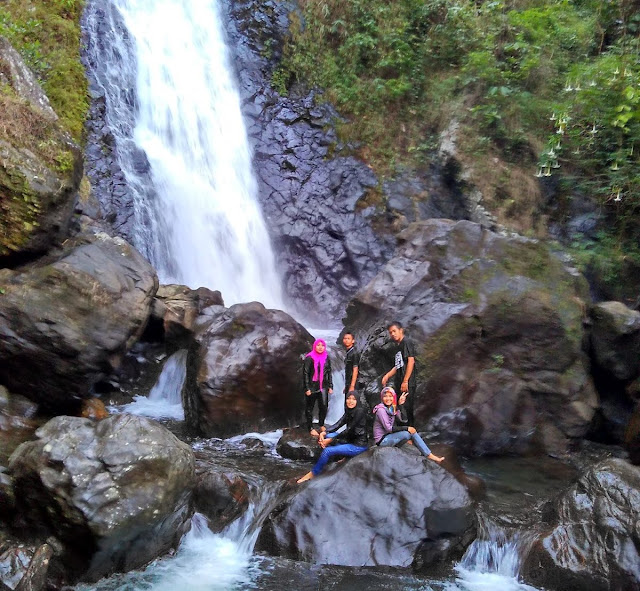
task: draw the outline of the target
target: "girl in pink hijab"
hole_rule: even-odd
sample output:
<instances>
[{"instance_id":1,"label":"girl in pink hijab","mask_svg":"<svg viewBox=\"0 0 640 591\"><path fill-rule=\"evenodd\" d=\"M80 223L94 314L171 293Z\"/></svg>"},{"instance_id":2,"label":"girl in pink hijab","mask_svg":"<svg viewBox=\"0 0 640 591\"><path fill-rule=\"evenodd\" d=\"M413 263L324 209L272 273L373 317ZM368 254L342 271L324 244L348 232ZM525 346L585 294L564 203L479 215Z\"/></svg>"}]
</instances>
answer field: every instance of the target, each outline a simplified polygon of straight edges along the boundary
<instances>
[{"instance_id":1,"label":"girl in pink hijab","mask_svg":"<svg viewBox=\"0 0 640 591\"><path fill-rule=\"evenodd\" d=\"M305 396L305 416L307 429L313 437L318 437L319 433L313 426L312 420L314 407L318 403L319 424L324 426L328 405L328 399L327 394L333 394L333 389L331 363L327 354L326 342L318 338L314 343L312 349L306 356L303 367L303 385Z\"/></svg>"}]
</instances>

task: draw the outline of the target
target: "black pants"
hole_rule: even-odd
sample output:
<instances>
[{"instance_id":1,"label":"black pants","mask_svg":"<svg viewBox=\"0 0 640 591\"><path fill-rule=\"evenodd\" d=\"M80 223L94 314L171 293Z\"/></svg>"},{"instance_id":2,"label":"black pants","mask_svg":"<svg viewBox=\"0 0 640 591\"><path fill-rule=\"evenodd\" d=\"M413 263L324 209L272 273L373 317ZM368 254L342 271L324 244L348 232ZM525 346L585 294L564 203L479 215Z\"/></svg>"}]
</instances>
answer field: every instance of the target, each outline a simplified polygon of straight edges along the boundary
<instances>
[{"instance_id":1,"label":"black pants","mask_svg":"<svg viewBox=\"0 0 640 591\"><path fill-rule=\"evenodd\" d=\"M305 395L305 415L308 432L312 430L313 424L313 411L317 401L318 406L319 422L320 428L324 425L327 413L327 408L328 406L326 398L323 391L312 391L310 395Z\"/></svg>"}]
</instances>

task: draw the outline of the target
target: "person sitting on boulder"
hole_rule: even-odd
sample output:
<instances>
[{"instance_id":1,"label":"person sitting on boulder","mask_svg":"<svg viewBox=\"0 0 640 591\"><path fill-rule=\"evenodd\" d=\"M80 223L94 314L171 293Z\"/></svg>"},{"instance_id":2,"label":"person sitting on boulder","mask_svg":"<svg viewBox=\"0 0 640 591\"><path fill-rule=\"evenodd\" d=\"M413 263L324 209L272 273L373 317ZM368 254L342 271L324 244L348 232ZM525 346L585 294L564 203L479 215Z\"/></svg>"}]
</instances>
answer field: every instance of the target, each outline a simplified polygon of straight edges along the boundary
<instances>
[{"instance_id":1,"label":"person sitting on boulder","mask_svg":"<svg viewBox=\"0 0 640 591\"><path fill-rule=\"evenodd\" d=\"M374 440L377 445L382 447L391 446L401 446L411 440L423 456L438 463L442 462L445 458L434 455L413 426L406 425L405 411L403 406L407 396L405 391L398 400L395 390L391 387L384 387L381 392L381 402L373 410L375 417L373 429Z\"/></svg>"},{"instance_id":2,"label":"person sitting on boulder","mask_svg":"<svg viewBox=\"0 0 640 591\"><path fill-rule=\"evenodd\" d=\"M305 402L305 413L307 429L313 437L319 437L318 431L313 428L313 411L317 401L319 417L319 424L324 425L328 407L328 401L322 389L326 387L329 395L333 393L333 388L331 362L327 355L326 342L318 338L314 343L312 349L305 358L303 368L303 386L306 397Z\"/></svg>"},{"instance_id":3,"label":"person sitting on boulder","mask_svg":"<svg viewBox=\"0 0 640 591\"><path fill-rule=\"evenodd\" d=\"M353 457L367 450L368 446L366 427L366 415L354 391L347 394L346 405L346 411L340 420L327 428L322 427L318 442L323 449L321 456L311 470L296 482L300 483L309 480L321 472L331 458L338 457ZM338 435L337 430L346 425L346 429Z\"/></svg>"}]
</instances>

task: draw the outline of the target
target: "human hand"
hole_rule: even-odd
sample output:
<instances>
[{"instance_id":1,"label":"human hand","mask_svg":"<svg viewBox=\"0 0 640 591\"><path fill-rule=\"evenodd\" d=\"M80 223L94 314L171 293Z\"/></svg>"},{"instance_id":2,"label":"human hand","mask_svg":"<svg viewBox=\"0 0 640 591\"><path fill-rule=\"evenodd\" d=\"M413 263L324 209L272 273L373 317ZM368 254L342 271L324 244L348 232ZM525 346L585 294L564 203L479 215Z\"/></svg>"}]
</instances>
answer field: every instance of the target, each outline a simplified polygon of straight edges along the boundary
<instances>
[{"instance_id":1,"label":"human hand","mask_svg":"<svg viewBox=\"0 0 640 591\"><path fill-rule=\"evenodd\" d=\"M401 385L401 392L408 392L408 381L403 381Z\"/></svg>"},{"instance_id":2,"label":"human hand","mask_svg":"<svg viewBox=\"0 0 640 591\"><path fill-rule=\"evenodd\" d=\"M310 396L311 395L311 391L309 390L308 389L305 393L306 396Z\"/></svg>"},{"instance_id":3,"label":"human hand","mask_svg":"<svg viewBox=\"0 0 640 591\"><path fill-rule=\"evenodd\" d=\"M350 388L348 392L351 393L351 392L355 392L355 387L351 388Z\"/></svg>"},{"instance_id":4,"label":"human hand","mask_svg":"<svg viewBox=\"0 0 640 591\"><path fill-rule=\"evenodd\" d=\"M331 394L329 395L333 394L333 389L331 388L328 389L328 394Z\"/></svg>"},{"instance_id":5,"label":"human hand","mask_svg":"<svg viewBox=\"0 0 640 591\"><path fill-rule=\"evenodd\" d=\"M387 374L386 374L382 377L381 382L382 386L385 387L389 379Z\"/></svg>"},{"instance_id":6,"label":"human hand","mask_svg":"<svg viewBox=\"0 0 640 591\"><path fill-rule=\"evenodd\" d=\"M318 441L319 444L324 450L329 444L331 440L330 439L326 439L323 437L321 437Z\"/></svg>"},{"instance_id":7,"label":"human hand","mask_svg":"<svg viewBox=\"0 0 640 591\"><path fill-rule=\"evenodd\" d=\"M402 406L405 402L408 396L408 392L403 392L398 400L398 404Z\"/></svg>"},{"instance_id":8,"label":"human hand","mask_svg":"<svg viewBox=\"0 0 640 591\"><path fill-rule=\"evenodd\" d=\"M408 432L411 434L415 434L416 433L416 429L413 427L409 426L408 428Z\"/></svg>"}]
</instances>

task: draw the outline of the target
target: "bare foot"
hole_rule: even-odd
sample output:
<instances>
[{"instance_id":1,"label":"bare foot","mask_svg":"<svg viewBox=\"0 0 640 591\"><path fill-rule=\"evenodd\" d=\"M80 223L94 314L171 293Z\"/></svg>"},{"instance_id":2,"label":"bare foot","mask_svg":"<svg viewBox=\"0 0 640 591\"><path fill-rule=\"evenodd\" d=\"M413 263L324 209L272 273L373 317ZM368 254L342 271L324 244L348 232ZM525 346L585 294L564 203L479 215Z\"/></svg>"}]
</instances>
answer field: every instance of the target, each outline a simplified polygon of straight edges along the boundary
<instances>
[{"instance_id":1,"label":"bare foot","mask_svg":"<svg viewBox=\"0 0 640 591\"><path fill-rule=\"evenodd\" d=\"M298 484L312 479L314 476L312 472L309 472L303 476L299 479L297 481Z\"/></svg>"},{"instance_id":2,"label":"bare foot","mask_svg":"<svg viewBox=\"0 0 640 591\"><path fill-rule=\"evenodd\" d=\"M319 434L317 430L315 429L311 429L310 431L310 435L315 438L318 438L319 436Z\"/></svg>"},{"instance_id":3,"label":"bare foot","mask_svg":"<svg viewBox=\"0 0 640 591\"><path fill-rule=\"evenodd\" d=\"M437 456L432 453L430 453L427 457L437 463L440 463L446 458Z\"/></svg>"}]
</instances>

